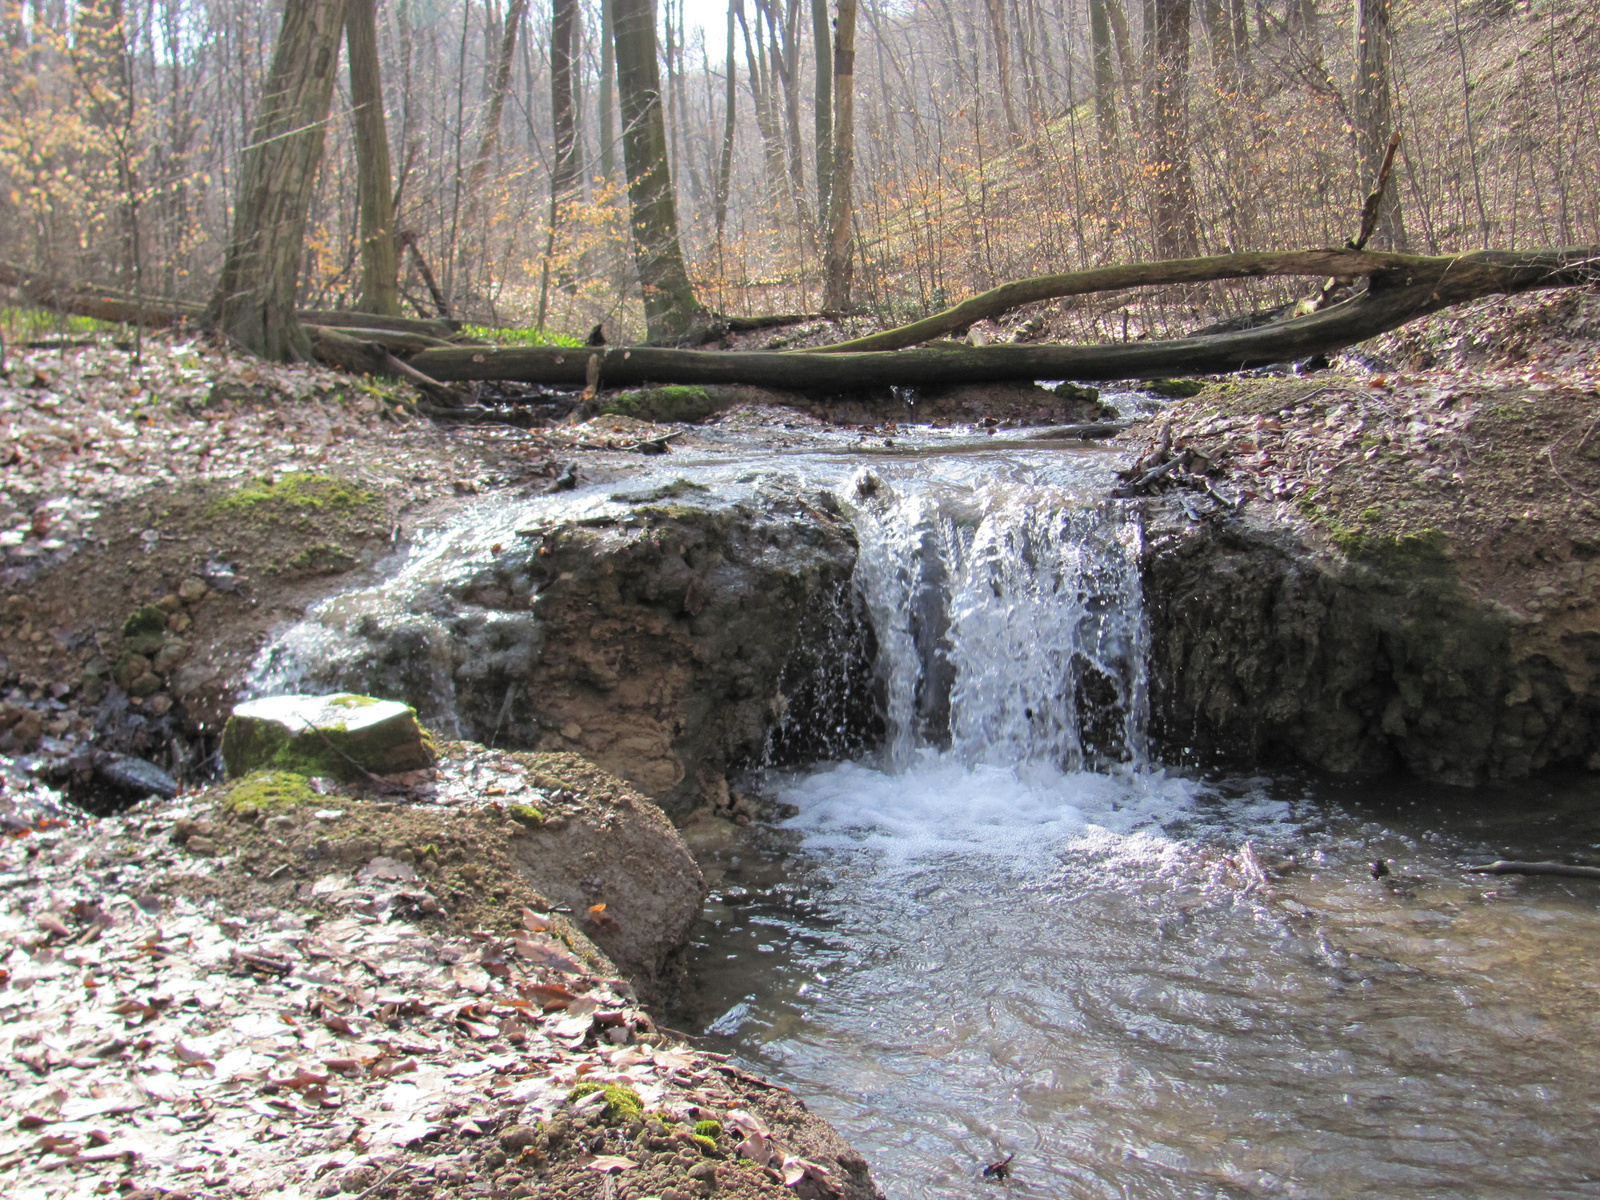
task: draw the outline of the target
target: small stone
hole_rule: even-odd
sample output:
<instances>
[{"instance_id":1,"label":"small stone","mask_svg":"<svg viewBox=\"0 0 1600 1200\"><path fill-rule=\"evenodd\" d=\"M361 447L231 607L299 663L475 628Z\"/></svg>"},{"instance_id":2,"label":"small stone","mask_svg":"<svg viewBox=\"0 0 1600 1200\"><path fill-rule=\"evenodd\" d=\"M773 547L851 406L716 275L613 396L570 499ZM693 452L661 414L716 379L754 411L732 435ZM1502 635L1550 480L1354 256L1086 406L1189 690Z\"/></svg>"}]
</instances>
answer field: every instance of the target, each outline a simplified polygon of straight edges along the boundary
<instances>
[{"instance_id":1,"label":"small stone","mask_svg":"<svg viewBox=\"0 0 1600 1200\"><path fill-rule=\"evenodd\" d=\"M156 602L156 607L169 614L177 612L182 606L182 602L177 594L169 593Z\"/></svg>"},{"instance_id":2,"label":"small stone","mask_svg":"<svg viewBox=\"0 0 1600 1200\"><path fill-rule=\"evenodd\" d=\"M498 1149L492 1149L483 1158L483 1168L488 1171L496 1171L505 1165L507 1158L506 1154Z\"/></svg>"},{"instance_id":3,"label":"small stone","mask_svg":"<svg viewBox=\"0 0 1600 1200\"><path fill-rule=\"evenodd\" d=\"M161 690L164 685L164 680L152 671L147 671L131 681L128 688L131 695L139 697L148 697Z\"/></svg>"},{"instance_id":4,"label":"small stone","mask_svg":"<svg viewBox=\"0 0 1600 1200\"><path fill-rule=\"evenodd\" d=\"M117 680L125 687L129 686L133 680L150 671L151 667L151 660L140 653L128 654L118 665L117 674Z\"/></svg>"},{"instance_id":5,"label":"small stone","mask_svg":"<svg viewBox=\"0 0 1600 1200\"><path fill-rule=\"evenodd\" d=\"M170 673L188 654L188 646L181 641L175 640L164 645L152 660L152 671L164 676Z\"/></svg>"},{"instance_id":6,"label":"small stone","mask_svg":"<svg viewBox=\"0 0 1600 1200\"><path fill-rule=\"evenodd\" d=\"M192 576L184 579L179 585L177 592L178 597L186 604L194 604L204 599L209 594L210 588L203 579Z\"/></svg>"},{"instance_id":7,"label":"small stone","mask_svg":"<svg viewBox=\"0 0 1600 1200\"><path fill-rule=\"evenodd\" d=\"M531 1146L538 1146L540 1132L530 1125L513 1125L507 1130L502 1130L498 1146L508 1154L520 1154Z\"/></svg>"},{"instance_id":8,"label":"small stone","mask_svg":"<svg viewBox=\"0 0 1600 1200\"><path fill-rule=\"evenodd\" d=\"M96 777L101 783L132 795L144 796L154 794L170 799L177 795L178 782L169 774L156 765L135 757L119 757L102 762L95 770Z\"/></svg>"},{"instance_id":9,"label":"small stone","mask_svg":"<svg viewBox=\"0 0 1600 1200\"><path fill-rule=\"evenodd\" d=\"M158 693L147 699L147 708L156 715L163 715L169 711L173 704L171 697L164 693Z\"/></svg>"},{"instance_id":10,"label":"small stone","mask_svg":"<svg viewBox=\"0 0 1600 1200\"><path fill-rule=\"evenodd\" d=\"M702 1162L690 1168L687 1173L689 1178L714 1185L717 1178L717 1171L715 1166L710 1163Z\"/></svg>"},{"instance_id":11,"label":"small stone","mask_svg":"<svg viewBox=\"0 0 1600 1200\"><path fill-rule=\"evenodd\" d=\"M217 842L211 838L199 836L190 836L185 843L186 849L193 855L206 857L214 856L219 852L220 848Z\"/></svg>"},{"instance_id":12,"label":"small stone","mask_svg":"<svg viewBox=\"0 0 1600 1200\"><path fill-rule=\"evenodd\" d=\"M171 615L168 620L167 625L170 632L180 635L188 631L192 626L193 622L188 613L180 611Z\"/></svg>"},{"instance_id":13,"label":"small stone","mask_svg":"<svg viewBox=\"0 0 1600 1200\"><path fill-rule=\"evenodd\" d=\"M343 1172L338 1177L341 1190L346 1193L352 1193L364 1191L375 1183L378 1177L376 1168L369 1166L351 1167Z\"/></svg>"},{"instance_id":14,"label":"small stone","mask_svg":"<svg viewBox=\"0 0 1600 1200\"><path fill-rule=\"evenodd\" d=\"M689 1194L678 1189L669 1187L662 1190L659 1194L659 1200L692 1200Z\"/></svg>"},{"instance_id":15,"label":"small stone","mask_svg":"<svg viewBox=\"0 0 1600 1200\"><path fill-rule=\"evenodd\" d=\"M583 732L582 726L575 722L567 722L560 730L561 736L569 740L577 740L582 736Z\"/></svg>"}]
</instances>

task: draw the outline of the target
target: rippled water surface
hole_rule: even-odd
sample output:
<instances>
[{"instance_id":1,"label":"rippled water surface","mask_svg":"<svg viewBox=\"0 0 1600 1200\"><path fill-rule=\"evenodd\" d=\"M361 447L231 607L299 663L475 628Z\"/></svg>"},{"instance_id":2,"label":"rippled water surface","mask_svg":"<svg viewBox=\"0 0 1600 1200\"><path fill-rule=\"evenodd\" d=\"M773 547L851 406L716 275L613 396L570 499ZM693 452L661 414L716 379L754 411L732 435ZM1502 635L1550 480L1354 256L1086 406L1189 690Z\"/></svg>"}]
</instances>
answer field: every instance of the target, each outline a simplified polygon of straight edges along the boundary
<instances>
[{"instance_id":1,"label":"rippled water surface","mask_svg":"<svg viewBox=\"0 0 1600 1200\"><path fill-rule=\"evenodd\" d=\"M797 1089L867 1155L891 1198L975 1196L982 1163L1016 1152L1010 1194L1048 1196L1600 1196L1600 1052L1600 894L1592 882L1469 876L1459 864L1498 856L1593 855L1600 837L1593 784L1521 787L1472 796L1427 788L1334 790L1285 779L1202 786L1158 775L1066 776L967 766L927 751L899 776L852 764L767 781L767 791L799 815L702 848L715 891L691 970L697 984L677 1020L751 1066ZM1373 859L1387 859L1392 874L1372 879Z\"/></svg>"}]
</instances>

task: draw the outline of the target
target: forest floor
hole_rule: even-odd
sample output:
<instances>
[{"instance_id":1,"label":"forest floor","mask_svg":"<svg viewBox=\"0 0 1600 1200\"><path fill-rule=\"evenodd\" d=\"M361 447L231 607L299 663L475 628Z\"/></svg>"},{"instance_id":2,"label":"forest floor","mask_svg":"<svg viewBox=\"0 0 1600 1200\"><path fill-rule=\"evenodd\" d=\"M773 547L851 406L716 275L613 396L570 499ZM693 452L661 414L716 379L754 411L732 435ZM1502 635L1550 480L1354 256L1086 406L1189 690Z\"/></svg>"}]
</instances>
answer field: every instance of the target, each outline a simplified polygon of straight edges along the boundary
<instances>
[{"instance_id":1,"label":"forest floor","mask_svg":"<svg viewBox=\"0 0 1600 1200\"><path fill-rule=\"evenodd\" d=\"M12 352L0 376L0 727L0 1006L12 1055L0 1093L0 1175L17 1197L107 1194L312 1195L661 1196L827 1194L830 1178L806 1163L860 1161L794 1099L658 1032L625 991L592 967L532 980L474 928L429 923L428 886L382 865L385 853L327 872L337 883L285 901L262 888L263 863L196 850L182 823L213 820L220 794L195 773L265 635L328 592L371 579L409 538L483 491L544 492L572 473L624 472L643 446L675 430L610 416L530 428L438 425L413 415L407 391L316 368L272 366L154 340L139 363L112 345ZM1530 622L1563 619L1543 606L1600 564L1600 294L1580 292L1481 303L1381 338L1322 372L1217 380L1119 436L1130 463L1163 435L1203 455L1223 498L1275 507L1346 554L1444 540L1464 577ZM89 821L55 789L86 786L104 803L124 754L184 778L180 795ZM567 1098L584 1077L632 1086L651 1115ZM150 656L121 648L128 619L154 605L165 625ZM388 800L348 793L326 803L380 823L397 819ZM747 405L718 419L729 425L783 422L781 411ZM692 1123L719 1121L709 1144L694 1141ZM515 904L537 918L537 896Z\"/></svg>"}]
</instances>

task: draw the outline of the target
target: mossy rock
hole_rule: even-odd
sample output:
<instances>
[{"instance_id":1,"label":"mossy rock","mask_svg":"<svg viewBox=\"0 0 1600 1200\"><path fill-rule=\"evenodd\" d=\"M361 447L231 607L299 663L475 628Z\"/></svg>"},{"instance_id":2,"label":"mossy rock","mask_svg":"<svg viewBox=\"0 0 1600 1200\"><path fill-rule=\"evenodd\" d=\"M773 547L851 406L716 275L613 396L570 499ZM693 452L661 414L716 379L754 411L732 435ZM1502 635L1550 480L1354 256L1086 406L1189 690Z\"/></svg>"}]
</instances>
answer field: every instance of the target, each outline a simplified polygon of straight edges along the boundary
<instances>
[{"instance_id":1,"label":"mossy rock","mask_svg":"<svg viewBox=\"0 0 1600 1200\"><path fill-rule=\"evenodd\" d=\"M217 515L348 512L366 507L376 502L376 494L352 483L332 476L291 471L273 479L265 478L251 482L220 498L212 506Z\"/></svg>"},{"instance_id":2,"label":"mossy rock","mask_svg":"<svg viewBox=\"0 0 1600 1200\"><path fill-rule=\"evenodd\" d=\"M349 694L325 696L277 696L237 705L223 732L222 751L229 776L234 779L263 768L310 776L326 776L344 780L361 779L365 774L384 775L429 767L434 761L432 739L419 724L415 711L402 703Z\"/></svg>"},{"instance_id":3,"label":"mossy rock","mask_svg":"<svg viewBox=\"0 0 1600 1200\"><path fill-rule=\"evenodd\" d=\"M234 816L249 820L318 802L321 798L304 775L283 771L260 770L252 772L228 787L221 801L223 810Z\"/></svg>"},{"instance_id":4,"label":"mossy rock","mask_svg":"<svg viewBox=\"0 0 1600 1200\"><path fill-rule=\"evenodd\" d=\"M620 392L603 400L600 406L600 413L626 416L641 420L666 423L698 423L720 411L727 403L715 390L697 386L673 385Z\"/></svg>"},{"instance_id":5,"label":"mossy rock","mask_svg":"<svg viewBox=\"0 0 1600 1200\"><path fill-rule=\"evenodd\" d=\"M1098 403L1100 396L1100 389L1067 381L1059 383L1047 390L1063 400L1071 402Z\"/></svg>"},{"instance_id":6,"label":"mossy rock","mask_svg":"<svg viewBox=\"0 0 1600 1200\"><path fill-rule=\"evenodd\" d=\"M597 1092L603 1092L607 1101L603 1115L608 1119L622 1119L642 1116L644 1112L643 1103L637 1092L631 1088L618 1084L602 1085L596 1082L583 1082L575 1086L568 1095L569 1104Z\"/></svg>"},{"instance_id":7,"label":"mossy rock","mask_svg":"<svg viewBox=\"0 0 1600 1200\"><path fill-rule=\"evenodd\" d=\"M1204 380L1183 378L1173 379L1152 379L1140 381L1137 386L1139 390L1168 399L1184 399L1197 395L1207 387L1208 383Z\"/></svg>"},{"instance_id":8,"label":"mossy rock","mask_svg":"<svg viewBox=\"0 0 1600 1200\"><path fill-rule=\"evenodd\" d=\"M642 504L653 504L686 496L701 495L710 495L711 489L707 486L687 479L679 478L653 488L638 492L621 492L612 494L609 499L615 502L635 505Z\"/></svg>"},{"instance_id":9,"label":"mossy rock","mask_svg":"<svg viewBox=\"0 0 1600 1200\"><path fill-rule=\"evenodd\" d=\"M285 572L292 574L323 576L343 573L356 566L359 560L352 554L339 545L328 543L319 543L307 547L289 559L284 565Z\"/></svg>"},{"instance_id":10,"label":"mossy rock","mask_svg":"<svg viewBox=\"0 0 1600 1200\"><path fill-rule=\"evenodd\" d=\"M169 615L166 610L155 604L148 604L132 612L125 621L122 629L124 653L152 656L161 649Z\"/></svg>"}]
</instances>

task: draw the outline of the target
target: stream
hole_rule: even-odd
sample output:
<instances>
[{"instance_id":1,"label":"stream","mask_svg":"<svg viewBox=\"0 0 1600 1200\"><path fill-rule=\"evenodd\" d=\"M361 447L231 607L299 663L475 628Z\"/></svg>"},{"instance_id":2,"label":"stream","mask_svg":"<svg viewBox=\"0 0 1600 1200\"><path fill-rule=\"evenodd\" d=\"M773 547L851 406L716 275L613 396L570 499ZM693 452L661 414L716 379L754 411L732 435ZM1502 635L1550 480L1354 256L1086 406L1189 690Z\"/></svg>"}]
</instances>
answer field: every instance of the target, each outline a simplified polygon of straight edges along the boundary
<instances>
[{"instance_id":1,"label":"stream","mask_svg":"<svg viewBox=\"0 0 1600 1200\"><path fill-rule=\"evenodd\" d=\"M1140 526L1130 508L1105 500L1115 456L1004 437L767 437L761 445L710 430L694 446L626 477L635 490L686 480L724 501L758 493L775 478L838 497L860 541L852 602L875 636L870 708L882 717L883 744L861 756L859 730L838 729L839 762L772 762L741 781L773 814L746 827L703 821L686 830L713 891L690 955L687 989L667 1023L800 1095L866 1155L891 1200L1000 1194L981 1167L1013 1154L1010 1195L1065 1197L1600 1197L1600 1145L1591 1133L1600 1107L1600 914L1591 882L1471 876L1461 866L1481 859L1587 857L1600 848L1600 811L1590 779L1548 780L1466 792L1399 781L1354 785L1300 776L1204 777L1165 768L1146 743L1146 623L1139 587ZM333 600L263 653L256 677L261 691L338 683L328 664L362 661L373 613L403 610L478 570L525 524L626 514L615 477L571 493L479 508L419 548L391 583ZM444 672L429 722L449 721L453 696ZM437 633L426 634L411 661L439 659ZM806 695L825 696L838 680L815 680ZM829 712L862 711L834 695Z\"/></svg>"},{"instance_id":2,"label":"stream","mask_svg":"<svg viewBox=\"0 0 1600 1200\"><path fill-rule=\"evenodd\" d=\"M1468 793L1396 781L1358 787L1293 777L1188 779L1154 764L1144 743L1143 621L1136 569L1138 526L1024 454L1005 466L880 469L884 494L861 506L856 588L876 630L886 744L868 759L757 773L745 783L791 816L698 846L714 891L675 1022L754 1070L799 1092L867 1155L889 1197L960 1197L985 1189L981 1166L1013 1154L1011 1194L1098 1197L1600 1196L1600 1151L1591 1135L1600 1095L1595 1036L1600 919L1591 883L1493 879L1462 873L1466 860L1592 854L1600 840L1592 783L1523 785Z\"/></svg>"}]
</instances>

